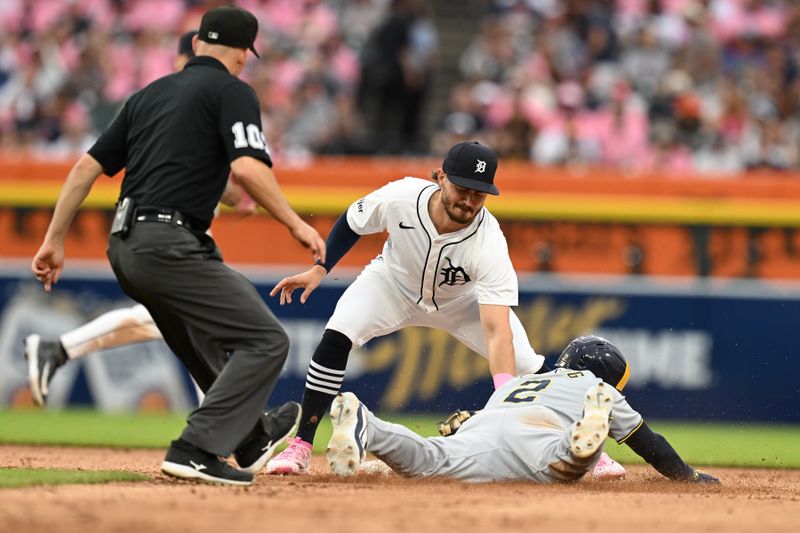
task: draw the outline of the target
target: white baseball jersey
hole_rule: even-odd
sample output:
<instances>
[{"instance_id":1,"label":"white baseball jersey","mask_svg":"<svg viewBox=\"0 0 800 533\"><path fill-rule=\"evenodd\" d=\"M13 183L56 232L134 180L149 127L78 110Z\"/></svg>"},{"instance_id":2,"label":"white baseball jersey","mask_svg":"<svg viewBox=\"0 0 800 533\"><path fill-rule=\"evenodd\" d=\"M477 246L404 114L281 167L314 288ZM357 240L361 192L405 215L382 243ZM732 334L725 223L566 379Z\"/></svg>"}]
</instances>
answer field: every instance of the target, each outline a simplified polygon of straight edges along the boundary
<instances>
[{"instance_id":1,"label":"white baseball jersey","mask_svg":"<svg viewBox=\"0 0 800 533\"><path fill-rule=\"evenodd\" d=\"M392 278L404 296L428 312L434 312L456 304L464 296L474 292L478 303L516 306L518 302L518 287L516 275L509 257L507 243L496 219L483 207L469 226L456 232L439 235L429 215L428 202L439 187L431 181L409 177L388 184L352 204L347 212L347 220L352 230L361 235L388 231L389 237L383 248L382 257Z\"/></svg>"},{"instance_id":2,"label":"white baseball jersey","mask_svg":"<svg viewBox=\"0 0 800 533\"><path fill-rule=\"evenodd\" d=\"M389 235L381 254L367 266L341 297L326 327L344 334L358 347L369 340L409 326L421 326L445 330L482 356L489 357L480 321L480 304L516 306L518 302L517 278L508 254L507 243L496 219L483 207L469 226L456 232L439 235L430 217L428 204L438 185L428 180L408 177L390 183L352 204L347 211L347 221L352 230L361 235L388 231ZM537 371L545 359L535 353L519 320L512 310L510 318L517 373Z\"/></svg>"},{"instance_id":3,"label":"white baseball jersey","mask_svg":"<svg viewBox=\"0 0 800 533\"><path fill-rule=\"evenodd\" d=\"M602 448L588 458L575 457L570 450L570 437L573 424L583 416L584 396L588 388L601 381L590 372L558 369L544 374L529 374L516 377L495 392L482 410L464 423L455 435L448 437L423 438L402 426L381 421L370 413L368 417L368 436L367 449L402 474L416 477L441 476L476 482L508 480L528 480L543 483L575 481L593 468ZM613 388L614 402L610 422L610 436L622 443L643 423L641 415L632 409L620 392Z\"/></svg>"}]
</instances>

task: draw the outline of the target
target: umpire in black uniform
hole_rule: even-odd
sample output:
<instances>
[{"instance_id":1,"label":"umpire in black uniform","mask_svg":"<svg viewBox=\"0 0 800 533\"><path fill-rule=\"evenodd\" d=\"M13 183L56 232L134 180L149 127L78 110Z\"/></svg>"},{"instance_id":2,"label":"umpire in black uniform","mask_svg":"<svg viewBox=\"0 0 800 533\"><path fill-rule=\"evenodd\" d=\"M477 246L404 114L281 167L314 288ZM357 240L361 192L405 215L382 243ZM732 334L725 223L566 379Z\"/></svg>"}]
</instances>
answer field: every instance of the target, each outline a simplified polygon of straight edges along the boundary
<instances>
[{"instance_id":1,"label":"umpire in black uniform","mask_svg":"<svg viewBox=\"0 0 800 533\"><path fill-rule=\"evenodd\" d=\"M272 162L261 128L259 105L253 89L238 79L252 46L259 26L254 16L242 8L227 6L205 12L194 44L196 56L180 72L161 78L131 96L107 130L71 170L59 196L48 231L31 267L48 292L63 268L64 238L72 219L100 173L111 176L126 168L107 252L114 272L125 293L148 309L171 349L181 359L206 395L200 407L191 413L181 437L171 443L161 470L172 476L246 486L271 456L276 446L290 434L299 416L299 405L290 403L266 413L262 412L288 354L289 342L286 333L247 278L225 265L212 239L206 233L230 172L249 195L289 229L294 237L324 261L325 245L319 234L292 210L279 188L271 170ZM218 458L234 454L241 469L234 468Z\"/></svg>"}]
</instances>

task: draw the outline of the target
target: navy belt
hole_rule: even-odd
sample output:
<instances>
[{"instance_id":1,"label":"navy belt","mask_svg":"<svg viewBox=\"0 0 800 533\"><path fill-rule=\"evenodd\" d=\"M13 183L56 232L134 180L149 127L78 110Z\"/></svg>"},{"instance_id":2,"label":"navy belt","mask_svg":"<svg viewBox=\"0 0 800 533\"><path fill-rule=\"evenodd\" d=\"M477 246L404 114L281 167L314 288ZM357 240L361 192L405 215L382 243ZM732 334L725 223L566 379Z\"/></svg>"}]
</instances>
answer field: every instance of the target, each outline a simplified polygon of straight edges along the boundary
<instances>
[{"instance_id":1,"label":"navy belt","mask_svg":"<svg viewBox=\"0 0 800 533\"><path fill-rule=\"evenodd\" d=\"M135 212L134 223L147 222L156 222L180 226L191 230L204 231L197 222L192 220L191 218L177 210L168 208L137 208Z\"/></svg>"}]
</instances>

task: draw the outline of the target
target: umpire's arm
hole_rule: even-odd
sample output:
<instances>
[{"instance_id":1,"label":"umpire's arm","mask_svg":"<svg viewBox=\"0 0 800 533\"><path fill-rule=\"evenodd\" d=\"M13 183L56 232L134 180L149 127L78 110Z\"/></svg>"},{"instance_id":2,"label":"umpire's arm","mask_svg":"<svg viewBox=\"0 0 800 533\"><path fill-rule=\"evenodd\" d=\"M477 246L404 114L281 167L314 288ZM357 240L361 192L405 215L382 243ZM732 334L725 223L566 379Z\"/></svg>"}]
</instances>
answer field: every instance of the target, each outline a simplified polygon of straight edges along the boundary
<instances>
[{"instance_id":1,"label":"umpire's arm","mask_svg":"<svg viewBox=\"0 0 800 533\"><path fill-rule=\"evenodd\" d=\"M274 218L291 230L296 227L305 224L291 207L280 189L272 169L267 166L264 162L249 156L243 156L234 160L230 165L232 174L238 183L251 197L257 203L269 211Z\"/></svg>"},{"instance_id":2,"label":"umpire's arm","mask_svg":"<svg viewBox=\"0 0 800 533\"><path fill-rule=\"evenodd\" d=\"M64 241L67 231L75 215L90 192L97 178L103 173L103 169L99 162L88 154L84 154L74 165L68 175L58 197L52 218L45 237L45 242Z\"/></svg>"},{"instance_id":3,"label":"umpire's arm","mask_svg":"<svg viewBox=\"0 0 800 533\"><path fill-rule=\"evenodd\" d=\"M291 207L280 189L272 169L265 162L250 156L242 156L237 158L230 163L231 172L239 184L250 196L257 203L267 210L273 217L290 230L293 236L305 246L310 248L315 257L324 263L326 254L326 248L324 242L316 230L303 221Z\"/></svg>"},{"instance_id":4,"label":"umpire's arm","mask_svg":"<svg viewBox=\"0 0 800 533\"><path fill-rule=\"evenodd\" d=\"M83 202L88 195L95 181L103 172L103 168L95 158L88 154L84 154L75 164L70 171L60 192L52 218L43 241L32 262L31 268L37 280L42 282L46 291L50 292L52 284L57 283L60 273L63 269L64 253L64 241L68 230L75 215Z\"/></svg>"},{"instance_id":5,"label":"umpire's arm","mask_svg":"<svg viewBox=\"0 0 800 533\"><path fill-rule=\"evenodd\" d=\"M262 132L258 99L252 88L243 82L232 82L220 93L219 130L227 153L232 175L253 200L271 213L273 217L288 228L296 240L311 250L315 258L325 262L326 253L324 241L316 230L302 220L291 207L279 187L271 167L272 160Z\"/></svg>"}]
</instances>

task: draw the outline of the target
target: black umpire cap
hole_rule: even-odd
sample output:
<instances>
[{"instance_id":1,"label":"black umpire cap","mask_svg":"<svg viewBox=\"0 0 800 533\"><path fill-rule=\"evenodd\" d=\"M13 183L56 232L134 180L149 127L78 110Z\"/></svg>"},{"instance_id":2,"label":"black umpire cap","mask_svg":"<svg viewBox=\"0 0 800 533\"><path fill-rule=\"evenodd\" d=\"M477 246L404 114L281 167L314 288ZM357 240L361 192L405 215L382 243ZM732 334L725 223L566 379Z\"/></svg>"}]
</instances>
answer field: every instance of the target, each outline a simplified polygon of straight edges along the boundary
<instances>
[{"instance_id":1,"label":"black umpire cap","mask_svg":"<svg viewBox=\"0 0 800 533\"><path fill-rule=\"evenodd\" d=\"M177 55L183 55L191 58L195 57L192 45L193 37L199 33L196 31L190 31L185 33L179 38Z\"/></svg>"},{"instance_id":2,"label":"black umpire cap","mask_svg":"<svg viewBox=\"0 0 800 533\"><path fill-rule=\"evenodd\" d=\"M219 44L233 48L248 49L253 52L256 57L261 58L254 48L254 44L258 29L258 22L255 16L245 9L235 6L223 6L207 10L201 20L198 37L202 41L213 44Z\"/></svg>"},{"instance_id":3,"label":"black umpire cap","mask_svg":"<svg viewBox=\"0 0 800 533\"><path fill-rule=\"evenodd\" d=\"M490 148L475 141L458 143L450 149L443 163L442 168L451 182L461 187L479 191L494 195L499 195L499 190L493 183L494 177L498 164L497 156Z\"/></svg>"}]
</instances>

